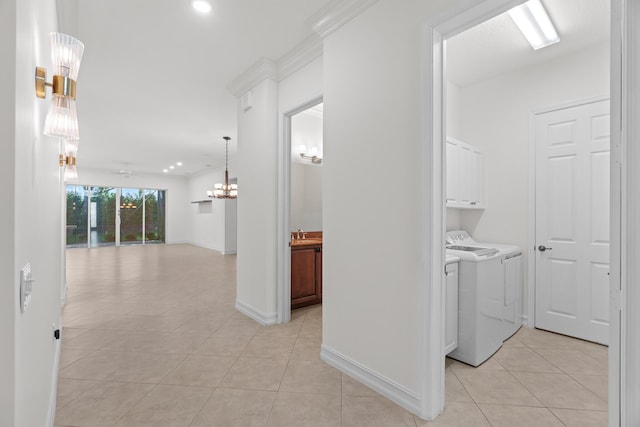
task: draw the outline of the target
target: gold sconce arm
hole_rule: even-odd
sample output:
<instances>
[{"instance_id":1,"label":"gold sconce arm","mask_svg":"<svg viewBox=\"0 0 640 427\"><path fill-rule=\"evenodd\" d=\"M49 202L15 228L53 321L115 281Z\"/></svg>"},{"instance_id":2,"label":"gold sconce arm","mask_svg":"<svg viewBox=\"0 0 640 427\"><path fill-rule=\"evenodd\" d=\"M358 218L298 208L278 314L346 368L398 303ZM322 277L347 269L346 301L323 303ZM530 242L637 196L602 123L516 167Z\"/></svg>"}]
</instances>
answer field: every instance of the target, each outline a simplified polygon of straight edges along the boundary
<instances>
[{"instance_id":1,"label":"gold sconce arm","mask_svg":"<svg viewBox=\"0 0 640 427\"><path fill-rule=\"evenodd\" d=\"M63 167L67 165L70 166L76 166L76 157L74 156L65 156L64 154L60 154L59 157L59 166Z\"/></svg>"},{"instance_id":2,"label":"gold sconce arm","mask_svg":"<svg viewBox=\"0 0 640 427\"><path fill-rule=\"evenodd\" d=\"M52 94L53 94L73 99L76 100L76 81L68 77L58 75L54 75L51 83L46 82L46 68L36 67L35 78L35 82L36 94L38 98L46 98L46 88L47 86L52 88Z\"/></svg>"}]
</instances>

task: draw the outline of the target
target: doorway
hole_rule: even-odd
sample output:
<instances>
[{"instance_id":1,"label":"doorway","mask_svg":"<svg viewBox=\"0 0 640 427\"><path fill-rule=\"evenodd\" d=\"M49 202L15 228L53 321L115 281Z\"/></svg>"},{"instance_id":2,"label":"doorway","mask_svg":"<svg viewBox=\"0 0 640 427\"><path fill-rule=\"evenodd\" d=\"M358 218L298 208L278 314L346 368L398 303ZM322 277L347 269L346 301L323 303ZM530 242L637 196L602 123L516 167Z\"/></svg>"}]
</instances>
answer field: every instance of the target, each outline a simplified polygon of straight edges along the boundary
<instances>
[{"instance_id":1,"label":"doorway","mask_svg":"<svg viewBox=\"0 0 640 427\"><path fill-rule=\"evenodd\" d=\"M445 103L440 101L444 99L449 88L446 82L446 69L445 64L448 52L445 52L447 41L454 36L511 8L522 1L484 1L475 8L467 7L448 11L428 25L429 63L433 66L427 102L427 109L433 128L428 130L427 141L444 141L448 130L444 126L449 123L445 120ZM426 160L432 167L432 199L436 204L438 200L444 200L443 188L444 174L443 166L445 155L445 147L436 143ZM434 209L432 219L432 235L434 239L441 239L444 243L443 234L450 225L451 218L447 215L443 206L441 213ZM611 394L611 408L616 408L619 403L618 387L620 378L619 369L619 361L615 357L610 367L612 382L610 386ZM454 222L476 225L480 222L481 213L475 212L466 219L454 219ZM614 356L620 344L619 337L619 326L613 326L611 333ZM485 108L489 108L501 100L494 97L484 98ZM612 426L618 421L619 411L612 409ZM433 261L442 265L444 256L436 256ZM526 197L522 204L526 212L527 201ZM507 210L511 209L519 203L512 203L511 207L506 205ZM509 157L504 153L493 153L503 156L503 159ZM617 208L613 205L612 220ZM522 247L531 247L527 240ZM532 325L533 316L526 320ZM612 97L619 96L619 93L611 93ZM438 254L438 249L434 247L434 254ZM480 240L488 241L484 235ZM612 285L616 287L616 282L612 279ZM512 94L517 96L518 89ZM502 125L510 126L510 122ZM487 206L491 205L490 198ZM527 133L525 140L529 139ZM528 116L523 119L528 120ZM487 123L487 127L492 125ZM495 128L500 131L500 127Z\"/></svg>"},{"instance_id":2,"label":"doorway","mask_svg":"<svg viewBox=\"0 0 640 427\"><path fill-rule=\"evenodd\" d=\"M609 295L610 223L609 219L610 203L610 104L608 98L539 112L532 116L535 151L535 183L531 183L535 192L535 248L533 253L535 265L535 327L606 345L609 341Z\"/></svg>"},{"instance_id":3,"label":"doorway","mask_svg":"<svg viewBox=\"0 0 640 427\"><path fill-rule=\"evenodd\" d=\"M278 253L277 267L278 324L291 321L292 295L302 304L321 302L322 282L322 166L324 150L323 139L323 98L318 96L284 113L282 127L283 131L280 155L279 196ZM292 249L308 249L305 240L317 239L317 245L313 246L313 257L308 250L296 257L301 263L296 270L297 290L292 294ZM316 252L320 248L319 257ZM307 284L300 287L300 283Z\"/></svg>"}]
</instances>

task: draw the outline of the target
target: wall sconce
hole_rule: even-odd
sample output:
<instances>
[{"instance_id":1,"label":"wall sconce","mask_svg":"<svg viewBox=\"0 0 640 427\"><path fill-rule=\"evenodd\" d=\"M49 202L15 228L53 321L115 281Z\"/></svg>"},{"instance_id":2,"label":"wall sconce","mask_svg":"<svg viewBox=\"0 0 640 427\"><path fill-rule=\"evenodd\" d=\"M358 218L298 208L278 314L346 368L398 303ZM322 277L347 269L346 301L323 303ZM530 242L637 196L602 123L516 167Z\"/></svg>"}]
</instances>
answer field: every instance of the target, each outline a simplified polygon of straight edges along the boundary
<instances>
[{"instance_id":1,"label":"wall sconce","mask_svg":"<svg viewBox=\"0 0 640 427\"><path fill-rule=\"evenodd\" d=\"M76 165L76 159L78 147L78 140L64 140L64 145L63 152L59 156L59 165L65 168L64 173L64 181L75 181L78 179L78 175Z\"/></svg>"},{"instance_id":2,"label":"wall sconce","mask_svg":"<svg viewBox=\"0 0 640 427\"><path fill-rule=\"evenodd\" d=\"M76 82L84 48L84 44L73 37L65 34L55 32L50 34L50 38L52 54L52 59L54 66L54 75L51 83L46 81L46 68L36 67L35 78L36 97L45 99L47 86L52 88L53 99L45 120L44 135L53 136L73 140L79 140L79 134L76 104Z\"/></svg>"},{"instance_id":3,"label":"wall sconce","mask_svg":"<svg viewBox=\"0 0 640 427\"><path fill-rule=\"evenodd\" d=\"M307 147L304 145L298 145L298 149L300 157L304 160L307 160L315 164L322 164L323 158L319 155L319 151L317 147L312 147L307 153Z\"/></svg>"}]
</instances>

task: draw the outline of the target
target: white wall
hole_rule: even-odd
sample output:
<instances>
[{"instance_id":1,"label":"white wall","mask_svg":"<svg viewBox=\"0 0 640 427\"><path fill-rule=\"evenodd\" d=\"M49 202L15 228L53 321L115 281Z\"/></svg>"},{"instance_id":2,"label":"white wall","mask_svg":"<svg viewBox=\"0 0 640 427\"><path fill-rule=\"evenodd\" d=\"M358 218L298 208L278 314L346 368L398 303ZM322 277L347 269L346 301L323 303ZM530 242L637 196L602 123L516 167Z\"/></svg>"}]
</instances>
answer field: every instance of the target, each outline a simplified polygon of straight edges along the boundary
<instances>
[{"instance_id":1,"label":"white wall","mask_svg":"<svg viewBox=\"0 0 640 427\"><path fill-rule=\"evenodd\" d=\"M238 105L238 146L237 163L239 194L237 208L237 304L252 312L264 321L275 321L277 314L277 225L278 147L283 139L282 121L285 113L322 95L322 60L320 57L278 83L268 79L251 89L254 106L246 112Z\"/></svg>"},{"instance_id":2,"label":"white wall","mask_svg":"<svg viewBox=\"0 0 640 427\"><path fill-rule=\"evenodd\" d=\"M262 82L252 89L253 107L246 112L238 105L238 141L237 162L239 197L237 203L238 232L237 237L237 305L242 306L259 317L273 319L276 315L276 236L277 214L277 184L278 86L276 82L268 79Z\"/></svg>"},{"instance_id":3,"label":"white wall","mask_svg":"<svg viewBox=\"0 0 640 427\"><path fill-rule=\"evenodd\" d=\"M3 201L2 212L0 262L0 331L4 340L0 352L0 426L45 426L53 422L52 417L55 406L55 390L59 352L59 341L54 340L52 325L60 326L60 315L62 240L62 182L57 159L59 151L59 140L41 135L44 119L50 100L40 100L35 97L33 77L36 64L51 69L48 32L56 30L56 10L53 2L42 0L8 0L0 3L0 50L4 56L1 83L3 96L0 105L2 163L0 185ZM31 263L33 276L35 280L31 303L25 312L21 314L18 301L19 271L27 262Z\"/></svg>"},{"instance_id":4,"label":"white wall","mask_svg":"<svg viewBox=\"0 0 640 427\"><path fill-rule=\"evenodd\" d=\"M290 224L291 232L300 229L306 231L322 231L322 165L305 165L298 163L291 163L291 211Z\"/></svg>"},{"instance_id":5,"label":"white wall","mask_svg":"<svg viewBox=\"0 0 640 427\"><path fill-rule=\"evenodd\" d=\"M0 145L0 194L5 202L0 205L0 237L0 277L2 278L0 288L0 336L4 337L5 344L0 348L0 426L14 426L15 412L15 350L17 297L16 278L14 271L15 205L15 147L16 134L15 130L16 90L15 82L16 74L16 1L0 1L0 53L4 59L4 66L0 68L0 92L4 94L0 99L0 140L6 141Z\"/></svg>"},{"instance_id":6,"label":"white wall","mask_svg":"<svg viewBox=\"0 0 640 427\"><path fill-rule=\"evenodd\" d=\"M413 411L419 412L422 403L425 359L423 344L427 325L424 308L428 266L426 232L427 203L423 203L428 191L422 161L424 157L421 109L420 30L423 22L448 1L404 1L401 8L395 0L380 0L362 14L326 38L324 46L324 164L323 341L325 347L360 365L392 386L397 394L409 397Z\"/></svg>"},{"instance_id":7,"label":"white wall","mask_svg":"<svg viewBox=\"0 0 640 427\"><path fill-rule=\"evenodd\" d=\"M487 207L484 211L462 211L460 225L479 241L507 243L519 246L526 252L525 263L532 254L528 247L529 157L529 116L532 111L609 94L609 45L607 41L569 56L532 67L520 70L462 88L462 140L483 149L485 156L485 171ZM525 282L525 312L527 307Z\"/></svg>"},{"instance_id":8,"label":"white wall","mask_svg":"<svg viewBox=\"0 0 640 427\"><path fill-rule=\"evenodd\" d=\"M323 147L323 120L321 116L316 113L309 110L304 111L291 117L291 129L292 161L302 164L309 163L300 158L299 152L299 147L303 144L306 148L306 152L309 153L312 147L317 148L321 158Z\"/></svg>"},{"instance_id":9,"label":"white wall","mask_svg":"<svg viewBox=\"0 0 640 427\"><path fill-rule=\"evenodd\" d=\"M80 156L78 160L79 165L78 170L79 178L77 183L69 183L75 185L82 185L129 188L142 188L166 190L166 243L183 243L189 241L189 231L190 227L189 216L190 200L188 194L188 181L186 177L175 175L145 174L133 175L128 178L122 175L113 174L109 171L84 168L81 165L82 160Z\"/></svg>"},{"instance_id":10,"label":"white wall","mask_svg":"<svg viewBox=\"0 0 640 427\"><path fill-rule=\"evenodd\" d=\"M224 182L224 168L217 168L197 173L188 178L188 202L186 220L188 228L188 242L195 245L217 250L223 253L235 253L235 239L227 241L230 232L235 230L235 211L233 214L232 223L227 224L227 210L236 205L236 200L209 199L206 192L213 190L214 184ZM231 174L235 171L235 162L230 161L229 168ZM211 202L195 204L190 201L211 200ZM225 230L228 225L230 230Z\"/></svg>"},{"instance_id":11,"label":"white wall","mask_svg":"<svg viewBox=\"0 0 640 427\"><path fill-rule=\"evenodd\" d=\"M460 140L462 139L462 95L459 87L451 82L447 81L446 86L446 128L447 136ZM461 229L461 223L460 210L453 208L446 208L446 231Z\"/></svg>"}]
</instances>

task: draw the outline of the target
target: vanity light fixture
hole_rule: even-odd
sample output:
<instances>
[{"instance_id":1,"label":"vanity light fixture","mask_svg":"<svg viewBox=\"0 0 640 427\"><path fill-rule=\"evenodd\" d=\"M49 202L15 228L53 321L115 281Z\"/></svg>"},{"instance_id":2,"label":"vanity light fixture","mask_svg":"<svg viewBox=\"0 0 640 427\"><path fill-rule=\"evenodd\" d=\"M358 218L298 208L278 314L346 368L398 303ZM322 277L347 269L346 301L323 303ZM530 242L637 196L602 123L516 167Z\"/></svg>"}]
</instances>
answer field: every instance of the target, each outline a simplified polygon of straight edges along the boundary
<instances>
[{"instance_id":1,"label":"vanity light fixture","mask_svg":"<svg viewBox=\"0 0 640 427\"><path fill-rule=\"evenodd\" d=\"M522 4L509 10L508 13L523 34L534 50L537 50L556 43L560 41L558 34L540 0L530 0Z\"/></svg>"},{"instance_id":2,"label":"vanity light fixture","mask_svg":"<svg viewBox=\"0 0 640 427\"><path fill-rule=\"evenodd\" d=\"M224 184L218 183L214 185L213 196L214 198L225 199L233 199L237 198L238 194L238 188L237 184L229 184L228 171L228 143L231 138L227 136L223 137L225 141L226 145L225 151L226 155L225 160L225 179Z\"/></svg>"},{"instance_id":3,"label":"vanity light fixture","mask_svg":"<svg viewBox=\"0 0 640 427\"><path fill-rule=\"evenodd\" d=\"M36 97L41 98L46 98L46 86L51 87L53 99L45 121L44 134L71 140L79 140L79 134L76 104L76 82L84 48L84 44L75 38L66 34L53 32L50 36L52 55L52 61L54 65L54 73L51 84L46 81L46 68L36 67L35 81Z\"/></svg>"},{"instance_id":4,"label":"vanity light fixture","mask_svg":"<svg viewBox=\"0 0 640 427\"><path fill-rule=\"evenodd\" d=\"M315 164L322 164L323 158L319 155L319 151L317 147L312 147L307 153L307 147L304 145L299 145L298 149L300 157L304 160L307 160Z\"/></svg>"}]
</instances>

